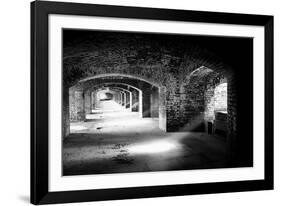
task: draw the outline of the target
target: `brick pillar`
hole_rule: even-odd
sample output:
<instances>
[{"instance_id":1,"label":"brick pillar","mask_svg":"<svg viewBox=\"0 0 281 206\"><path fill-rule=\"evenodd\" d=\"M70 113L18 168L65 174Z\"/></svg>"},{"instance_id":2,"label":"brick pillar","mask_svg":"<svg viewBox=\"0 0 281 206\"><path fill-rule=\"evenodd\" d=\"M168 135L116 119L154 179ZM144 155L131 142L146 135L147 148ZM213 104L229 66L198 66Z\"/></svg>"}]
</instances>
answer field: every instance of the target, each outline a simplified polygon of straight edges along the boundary
<instances>
[{"instance_id":1,"label":"brick pillar","mask_svg":"<svg viewBox=\"0 0 281 206\"><path fill-rule=\"evenodd\" d=\"M117 94L117 101L118 99L117 103L121 105L122 105L122 94L119 90L116 94Z\"/></svg>"},{"instance_id":2,"label":"brick pillar","mask_svg":"<svg viewBox=\"0 0 281 206\"><path fill-rule=\"evenodd\" d=\"M71 116L71 120L74 121L84 121L85 119L84 101L84 95L83 91L74 91L68 96L70 97L71 105L71 112L70 110Z\"/></svg>"},{"instance_id":3,"label":"brick pillar","mask_svg":"<svg viewBox=\"0 0 281 206\"><path fill-rule=\"evenodd\" d=\"M123 99L123 95L121 91L119 91L120 95L119 103L122 107Z\"/></svg>"},{"instance_id":4,"label":"brick pillar","mask_svg":"<svg viewBox=\"0 0 281 206\"><path fill-rule=\"evenodd\" d=\"M122 90L121 95L122 93L122 97L121 100L122 98L121 105L125 107L126 103L126 95Z\"/></svg>"},{"instance_id":5,"label":"brick pillar","mask_svg":"<svg viewBox=\"0 0 281 206\"><path fill-rule=\"evenodd\" d=\"M68 88L64 88L63 91L63 115L62 113L63 117L62 134L63 139L67 137L70 133L70 120L69 113L70 115L69 104L69 90Z\"/></svg>"},{"instance_id":6,"label":"brick pillar","mask_svg":"<svg viewBox=\"0 0 281 206\"><path fill-rule=\"evenodd\" d=\"M133 89L132 92L132 112L138 112L139 110L139 92L137 90Z\"/></svg>"},{"instance_id":7,"label":"brick pillar","mask_svg":"<svg viewBox=\"0 0 281 206\"><path fill-rule=\"evenodd\" d=\"M138 103L139 107L138 105L139 111L139 117L143 117L143 92L140 90L138 94L138 99L139 101Z\"/></svg>"},{"instance_id":8,"label":"brick pillar","mask_svg":"<svg viewBox=\"0 0 281 206\"><path fill-rule=\"evenodd\" d=\"M94 90L92 93L91 91L91 110L94 110L95 109L96 101L95 103L96 99L96 94Z\"/></svg>"},{"instance_id":9,"label":"brick pillar","mask_svg":"<svg viewBox=\"0 0 281 206\"><path fill-rule=\"evenodd\" d=\"M151 106L150 108L151 112L151 117L155 117L155 118L159 117L159 88L155 87L152 87L150 98L151 103L150 107Z\"/></svg>"},{"instance_id":10,"label":"brick pillar","mask_svg":"<svg viewBox=\"0 0 281 206\"><path fill-rule=\"evenodd\" d=\"M75 95L74 90L69 89L68 92L69 90L68 94L69 93L69 117L70 121L75 121L76 114L76 110L75 107L76 109L75 100Z\"/></svg>"},{"instance_id":11,"label":"brick pillar","mask_svg":"<svg viewBox=\"0 0 281 206\"><path fill-rule=\"evenodd\" d=\"M115 90L113 93L113 102L114 100L117 104L119 100L118 98L118 94Z\"/></svg>"},{"instance_id":12,"label":"brick pillar","mask_svg":"<svg viewBox=\"0 0 281 206\"><path fill-rule=\"evenodd\" d=\"M179 125L178 129L182 131L203 131L205 130L204 125L204 106L205 108L204 99L205 83L203 82L197 81L193 81L191 82L182 84L180 90L180 99L179 112L180 112L179 116L180 116L178 125ZM176 124L175 127L176 129Z\"/></svg>"},{"instance_id":13,"label":"brick pillar","mask_svg":"<svg viewBox=\"0 0 281 206\"><path fill-rule=\"evenodd\" d=\"M125 103L125 107L126 109L129 108L130 110L130 93L126 91L124 91L126 99Z\"/></svg>"},{"instance_id":14,"label":"brick pillar","mask_svg":"<svg viewBox=\"0 0 281 206\"><path fill-rule=\"evenodd\" d=\"M131 113L132 111L132 92L129 92L129 106Z\"/></svg>"},{"instance_id":15,"label":"brick pillar","mask_svg":"<svg viewBox=\"0 0 281 206\"><path fill-rule=\"evenodd\" d=\"M159 96L159 128L164 131L167 131L167 127L166 110L166 88L164 87L160 87Z\"/></svg>"},{"instance_id":16,"label":"brick pillar","mask_svg":"<svg viewBox=\"0 0 281 206\"><path fill-rule=\"evenodd\" d=\"M91 112L91 93L92 92L88 91L84 93L84 97L85 101L84 103L85 109L85 114L90 114Z\"/></svg>"},{"instance_id":17,"label":"brick pillar","mask_svg":"<svg viewBox=\"0 0 281 206\"><path fill-rule=\"evenodd\" d=\"M181 127L181 118L180 103L181 105L180 90L179 81L177 80L176 84L175 84L173 89L171 91L167 92L166 101L166 114L167 128L167 132L172 132L179 131L179 130Z\"/></svg>"},{"instance_id":18,"label":"brick pillar","mask_svg":"<svg viewBox=\"0 0 281 206\"><path fill-rule=\"evenodd\" d=\"M151 117L151 110L150 112L151 108L151 88L144 88L142 91L142 116L143 118L150 117Z\"/></svg>"}]
</instances>

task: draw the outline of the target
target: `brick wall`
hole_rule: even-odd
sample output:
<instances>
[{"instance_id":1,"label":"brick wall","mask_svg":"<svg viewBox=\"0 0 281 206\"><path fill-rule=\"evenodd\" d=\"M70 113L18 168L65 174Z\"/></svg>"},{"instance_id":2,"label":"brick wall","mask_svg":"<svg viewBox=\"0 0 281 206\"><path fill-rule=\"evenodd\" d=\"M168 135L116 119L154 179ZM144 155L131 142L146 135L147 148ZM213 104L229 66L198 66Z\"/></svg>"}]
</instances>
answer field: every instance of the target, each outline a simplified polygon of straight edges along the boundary
<instances>
[{"instance_id":1,"label":"brick wall","mask_svg":"<svg viewBox=\"0 0 281 206\"><path fill-rule=\"evenodd\" d=\"M140 95L138 90L134 89L131 89L132 95L132 112L138 112L139 110L139 95Z\"/></svg>"},{"instance_id":2,"label":"brick wall","mask_svg":"<svg viewBox=\"0 0 281 206\"><path fill-rule=\"evenodd\" d=\"M90 114L91 112L91 92L89 91L84 91L84 102L85 114Z\"/></svg>"},{"instance_id":3,"label":"brick wall","mask_svg":"<svg viewBox=\"0 0 281 206\"><path fill-rule=\"evenodd\" d=\"M84 121L85 119L86 112L85 109L84 93L83 90L77 90L73 88L69 90L69 104L70 110L69 108L70 114L70 121Z\"/></svg>"}]
</instances>

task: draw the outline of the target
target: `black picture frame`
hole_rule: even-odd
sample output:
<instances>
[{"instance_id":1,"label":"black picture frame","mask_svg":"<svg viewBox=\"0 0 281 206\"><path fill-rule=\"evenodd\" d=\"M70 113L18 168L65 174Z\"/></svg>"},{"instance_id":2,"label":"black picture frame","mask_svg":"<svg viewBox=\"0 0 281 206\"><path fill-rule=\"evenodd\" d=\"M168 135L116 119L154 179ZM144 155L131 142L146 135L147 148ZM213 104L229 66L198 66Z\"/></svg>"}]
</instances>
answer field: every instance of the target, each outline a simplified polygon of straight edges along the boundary
<instances>
[{"instance_id":1,"label":"black picture frame","mask_svg":"<svg viewBox=\"0 0 281 206\"><path fill-rule=\"evenodd\" d=\"M31 203L36 204L65 203L71 202L92 201L155 197L186 195L218 193L248 191L273 189L273 125L273 16L241 14L210 12L178 10L116 6L55 2L35 1L31 3L31 183ZM49 102L48 89L49 85L48 72L48 14L57 14L89 16L112 17L142 19L201 22L260 26L264 26L265 30L265 66L265 144L265 178L261 180L238 181L228 182L206 183L174 185L156 186L126 188L85 190L53 192L49 192L48 187L48 122Z\"/></svg>"}]
</instances>

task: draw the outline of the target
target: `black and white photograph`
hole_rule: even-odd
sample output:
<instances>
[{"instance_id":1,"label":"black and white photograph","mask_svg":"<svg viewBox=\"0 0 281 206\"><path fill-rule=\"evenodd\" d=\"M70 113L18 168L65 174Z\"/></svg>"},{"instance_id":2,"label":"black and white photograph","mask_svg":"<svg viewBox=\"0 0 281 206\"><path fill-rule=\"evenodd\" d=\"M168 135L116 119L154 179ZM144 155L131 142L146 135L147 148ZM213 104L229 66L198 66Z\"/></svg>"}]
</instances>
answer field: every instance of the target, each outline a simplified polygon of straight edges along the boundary
<instances>
[{"instance_id":1,"label":"black and white photograph","mask_svg":"<svg viewBox=\"0 0 281 206\"><path fill-rule=\"evenodd\" d=\"M31 110L30 163L30 199L33 204L65 203L146 198L266 190L272 190L274 186L273 167L273 15L268 15L191 10L180 10L159 8L60 2L34 1L31 5L31 91L30 106Z\"/></svg>"},{"instance_id":2,"label":"black and white photograph","mask_svg":"<svg viewBox=\"0 0 281 206\"><path fill-rule=\"evenodd\" d=\"M142 172L157 172L161 171L253 167L253 159L253 38L241 37L138 32L113 31L64 28L62 32L62 86L63 90L62 94L62 172L62 176Z\"/></svg>"},{"instance_id":3,"label":"black and white photograph","mask_svg":"<svg viewBox=\"0 0 281 206\"><path fill-rule=\"evenodd\" d=\"M153 1L141 0L16 0L1 2L1 48L1 104L1 167L0 206L44 205L95 206L238 206L242 205L265 206L279 206L281 201L281 148L281 126L281 68L281 8L277 0L258 1L236 0L198 0L194 1L170 0Z\"/></svg>"}]
</instances>

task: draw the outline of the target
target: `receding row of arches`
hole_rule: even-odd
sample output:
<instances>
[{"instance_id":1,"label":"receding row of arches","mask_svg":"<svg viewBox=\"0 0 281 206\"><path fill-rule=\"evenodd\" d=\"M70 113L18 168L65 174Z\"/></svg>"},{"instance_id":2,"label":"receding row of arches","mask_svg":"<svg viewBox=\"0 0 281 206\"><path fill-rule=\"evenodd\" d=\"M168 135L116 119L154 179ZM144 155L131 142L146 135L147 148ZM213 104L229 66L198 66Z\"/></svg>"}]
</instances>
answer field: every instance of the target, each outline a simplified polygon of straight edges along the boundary
<instances>
[{"instance_id":1,"label":"receding row of arches","mask_svg":"<svg viewBox=\"0 0 281 206\"><path fill-rule=\"evenodd\" d=\"M178 93L179 99L170 99L166 86L156 84L147 80L130 75L114 74L99 75L91 78L83 79L73 86L69 88L69 122L82 121L87 121L87 116L96 112L100 113L106 111L113 109L136 113L139 118L153 118L157 119L159 129L167 132L172 131L204 131L210 133L219 132L227 137L228 121L228 101L227 78L224 76L206 67L200 67L188 76L186 83L181 85L182 93ZM174 112L177 112L178 119L170 119ZM111 108L114 104L109 104L106 106L105 102L115 102L115 108ZM180 106L177 110L175 103L180 100Z\"/></svg>"},{"instance_id":2,"label":"receding row of arches","mask_svg":"<svg viewBox=\"0 0 281 206\"><path fill-rule=\"evenodd\" d=\"M128 112L132 112L137 113L139 118L159 118L158 124L160 129L166 130L164 111L164 109L160 107L160 91L165 91L165 89L160 90L160 87L138 78L130 76L131 77L120 75L109 74L82 81L69 88L70 121L82 121L87 119L87 115L98 111L95 110L105 111L103 110L110 110L110 108L102 108L103 102L109 101L113 101L120 106L118 108ZM164 102L165 93L163 93L161 98Z\"/></svg>"}]
</instances>

